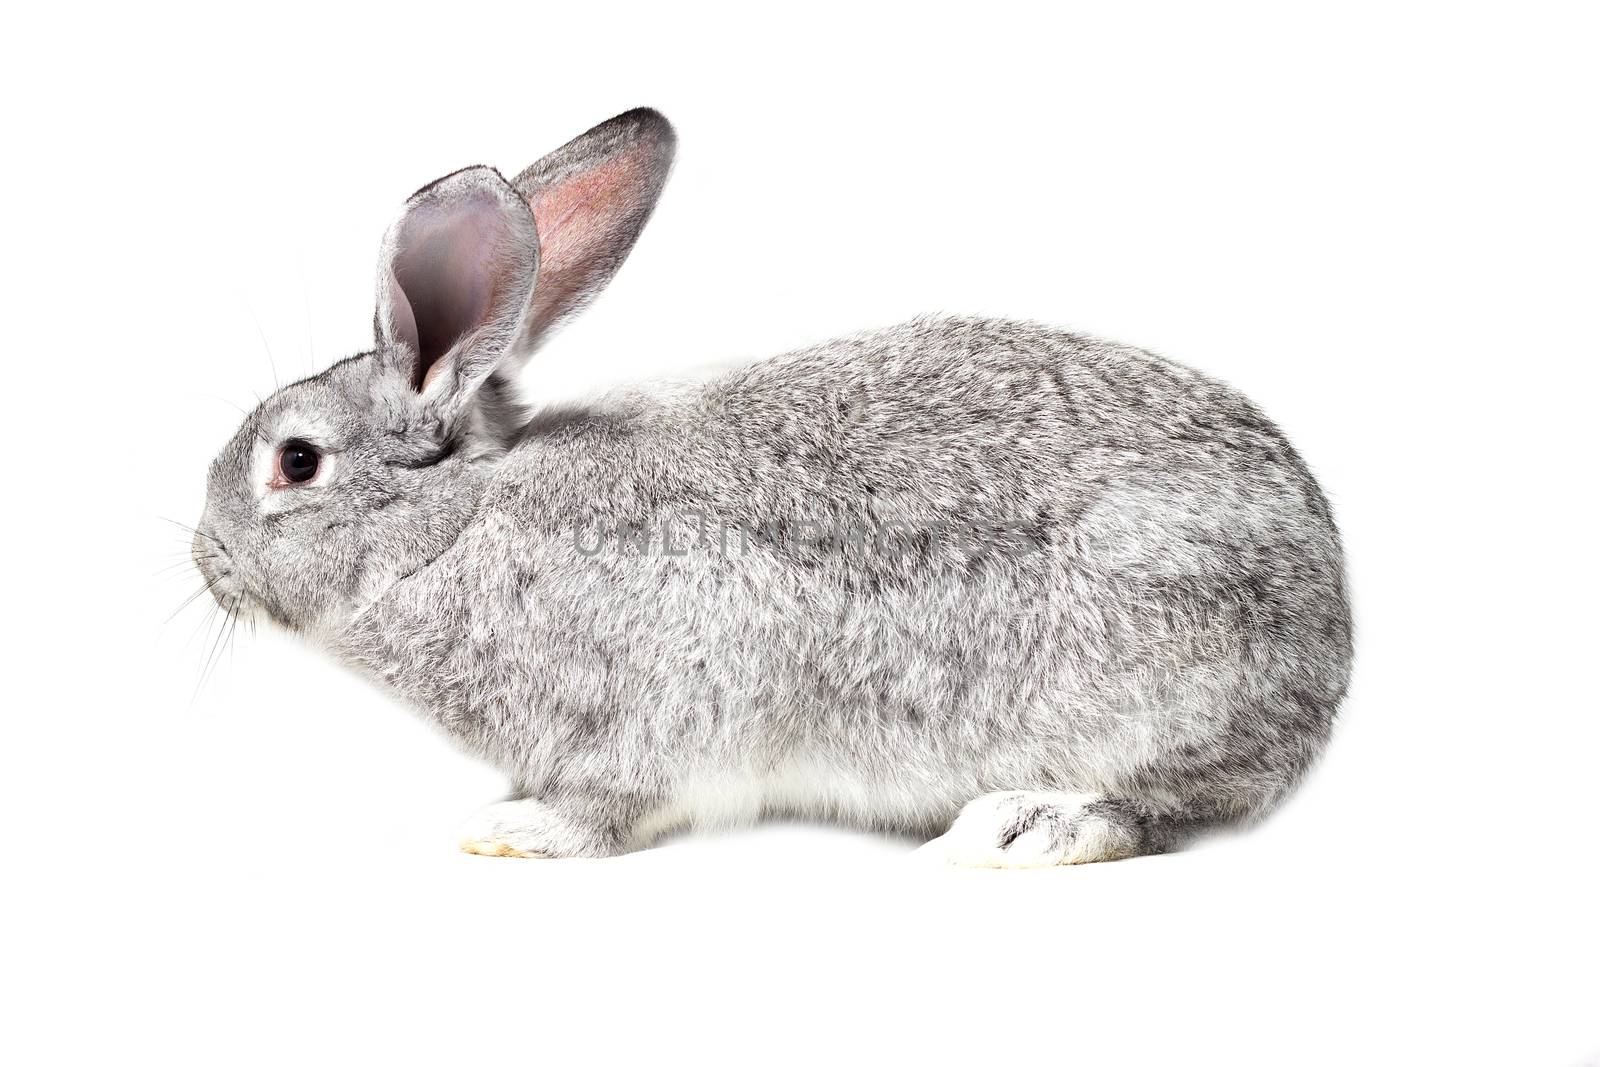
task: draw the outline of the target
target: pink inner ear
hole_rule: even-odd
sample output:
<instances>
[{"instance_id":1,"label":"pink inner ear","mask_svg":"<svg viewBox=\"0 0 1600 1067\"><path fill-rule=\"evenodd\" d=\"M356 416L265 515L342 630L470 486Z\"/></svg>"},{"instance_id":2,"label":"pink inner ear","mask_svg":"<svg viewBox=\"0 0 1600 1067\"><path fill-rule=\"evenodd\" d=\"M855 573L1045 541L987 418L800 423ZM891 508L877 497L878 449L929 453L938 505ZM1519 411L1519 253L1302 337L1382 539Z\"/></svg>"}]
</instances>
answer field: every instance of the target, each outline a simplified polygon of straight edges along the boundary
<instances>
[{"instance_id":1,"label":"pink inner ear","mask_svg":"<svg viewBox=\"0 0 1600 1067\"><path fill-rule=\"evenodd\" d=\"M534 295L532 329L536 334L567 310L576 297L588 289L592 276L609 272L617 244L630 245L639 198L650 177L644 145L624 152L600 164L548 185L530 199L540 243L540 265Z\"/></svg>"},{"instance_id":2,"label":"pink inner ear","mask_svg":"<svg viewBox=\"0 0 1600 1067\"><path fill-rule=\"evenodd\" d=\"M414 340L419 356L414 385L422 390L444 366L443 358L457 343L490 318L504 266L497 247L509 237L498 205L485 201L416 211L400 236L392 270L408 309L396 309L396 320L403 323L407 310L415 326Z\"/></svg>"}]
</instances>

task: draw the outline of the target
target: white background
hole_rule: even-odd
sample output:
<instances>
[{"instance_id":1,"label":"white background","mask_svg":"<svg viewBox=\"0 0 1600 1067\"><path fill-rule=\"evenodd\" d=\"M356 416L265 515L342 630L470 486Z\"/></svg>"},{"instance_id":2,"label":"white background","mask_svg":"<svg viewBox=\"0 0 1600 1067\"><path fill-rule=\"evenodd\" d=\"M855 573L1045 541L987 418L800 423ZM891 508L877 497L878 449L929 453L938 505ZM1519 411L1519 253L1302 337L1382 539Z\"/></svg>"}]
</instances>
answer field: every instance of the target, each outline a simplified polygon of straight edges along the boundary
<instances>
[{"instance_id":1,"label":"white background","mask_svg":"<svg viewBox=\"0 0 1600 1067\"><path fill-rule=\"evenodd\" d=\"M1595 29L1579 4L906 6L742 5L716 11L527 3L496 8L392 3L348 15L327 5L12 12L4 44L6 536L1 1040L10 1062L151 1062L858 1061L1571 1064L1600 1049L1593 505L1597 209ZM529 368L527 389L542 400L621 378L791 347L933 310L1039 318L1152 348L1239 384L1286 428L1325 483L1346 536L1359 619L1357 678L1327 760L1296 801L1262 830L1181 855L1038 873L930 871L906 861L912 843L822 827L774 826L601 862L490 861L454 851L454 826L505 785L368 686L277 634L241 635L202 686L201 604L163 621L195 584L177 527L200 513L205 466L257 395L369 344L374 250L392 211L418 185L475 161L513 172L595 122L642 102L661 108L680 129L680 162L655 221L609 292Z\"/></svg>"}]
</instances>

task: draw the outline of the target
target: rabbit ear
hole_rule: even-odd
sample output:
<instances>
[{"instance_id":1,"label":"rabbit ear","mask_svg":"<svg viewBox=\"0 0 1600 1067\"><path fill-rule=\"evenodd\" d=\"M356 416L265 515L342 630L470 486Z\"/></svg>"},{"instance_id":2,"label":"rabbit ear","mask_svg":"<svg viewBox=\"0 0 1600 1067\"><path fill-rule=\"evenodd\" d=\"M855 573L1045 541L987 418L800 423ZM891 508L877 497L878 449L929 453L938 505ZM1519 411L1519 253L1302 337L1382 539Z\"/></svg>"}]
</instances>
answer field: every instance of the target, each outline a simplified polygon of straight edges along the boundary
<instances>
[{"instance_id":1,"label":"rabbit ear","mask_svg":"<svg viewBox=\"0 0 1600 1067\"><path fill-rule=\"evenodd\" d=\"M577 312L609 282L632 248L654 208L669 174L677 142L673 129L661 113L642 107L615 117L591 129L523 171L511 184L530 206L536 222L542 257L528 319L517 345L519 358L531 354L560 323Z\"/></svg>"},{"instance_id":2,"label":"rabbit ear","mask_svg":"<svg viewBox=\"0 0 1600 1067\"><path fill-rule=\"evenodd\" d=\"M463 170L436 181L412 196L384 239L379 269L376 329L380 343L409 357L412 384L418 391L458 400L469 396L509 355L527 316L539 258L539 243L533 215L525 200L493 169L479 166Z\"/></svg>"}]
</instances>

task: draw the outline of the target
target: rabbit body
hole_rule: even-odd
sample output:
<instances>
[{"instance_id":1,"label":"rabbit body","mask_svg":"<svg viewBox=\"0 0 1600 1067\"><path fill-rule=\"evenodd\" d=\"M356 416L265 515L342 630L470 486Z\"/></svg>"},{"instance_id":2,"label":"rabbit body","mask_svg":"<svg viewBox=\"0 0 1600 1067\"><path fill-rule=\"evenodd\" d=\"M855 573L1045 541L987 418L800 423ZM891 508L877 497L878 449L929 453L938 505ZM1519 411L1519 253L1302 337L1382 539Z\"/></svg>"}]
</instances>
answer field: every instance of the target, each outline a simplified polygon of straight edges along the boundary
<instances>
[{"instance_id":1,"label":"rabbit body","mask_svg":"<svg viewBox=\"0 0 1600 1067\"><path fill-rule=\"evenodd\" d=\"M1252 819L1281 801L1323 747L1348 676L1351 648L1339 542L1324 497L1281 433L1233 389L1148 353L1027 324L931 318L701 377L630 388L528 417L512 384L521 363L615 274L661 195L677 141L662 115L638 108L599 125L508 181L487 166L457 171L413 194L381 246L374 349L278 391L252 413L212 465L194 560L225 611L259 613L318 642L386 685L511 777L515 794L470 822L462 847L497 855L602 856L638 847L677 827L730 824L783 812L939 836L931 854L968 865L1023 866L1084 862L1165 850L1198 828Z\"/></svg>"},{"instance_id":2,"label":"rabbit body","mask_svg":"<svg viewBox=\"0 0 1600 1067\"><path fill-rule=\"evenodd\" d=\"M797 813L921 833L943 828L966 803L990 794L1067 796L1074 809L1109 812L1121 852L1155 851L1187 828L1254 818L1283 798L1322 748L1349 673L1350 629L1337 535L1318 485L1278 430L1233 389L1145 352L1036 326L988 320L929 319L759 362L694 382L627 390L537 415L482 481L470 518L436 559L393 584L336 641L337 650L510 775L520 801L488 815L488 838L537 817L505 852L595 856L637 847L666 830ZM948 531L952 516L980 531L967 541Z\"/></svg>"}]
</instances>

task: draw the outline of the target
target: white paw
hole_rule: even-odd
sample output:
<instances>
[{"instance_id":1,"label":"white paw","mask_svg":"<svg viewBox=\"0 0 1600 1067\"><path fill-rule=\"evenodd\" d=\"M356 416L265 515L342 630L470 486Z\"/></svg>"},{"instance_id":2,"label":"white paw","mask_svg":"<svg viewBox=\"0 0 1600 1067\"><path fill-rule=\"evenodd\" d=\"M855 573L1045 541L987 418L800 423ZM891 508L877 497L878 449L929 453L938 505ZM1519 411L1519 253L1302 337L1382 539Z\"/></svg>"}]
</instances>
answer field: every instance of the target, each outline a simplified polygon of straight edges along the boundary
<instances>
[{"instance_id":1,"label":"white paw","mask_svg":"<svg viewBox=\"0 0 1600 1067\"><path fill-rule=\"evenodd\" d=\"M532 858L548 858L552 855L543 839L537 807L528 802L514 800L489 805L476 812L462 827L460 833L460 847L462 851L478 855Z\"/></svg>"},{"instance_id":2,"label":"white paw","mask_svg":"<svg viewBox=\"0 0 1600 1067\"><path fill-rule=\"evenodd\" d=\"M918 856L959 866L995 868L1031 868L1108 861L1138 854L1141 836L1137 826L1095 794L1011 791L984 795L966 805L947 832L918 849Z\"/></svg>"}]
</instances>

